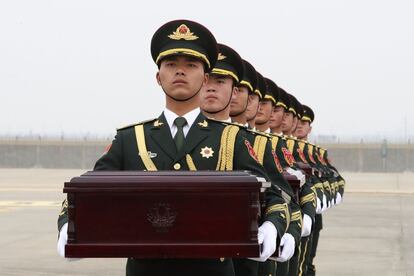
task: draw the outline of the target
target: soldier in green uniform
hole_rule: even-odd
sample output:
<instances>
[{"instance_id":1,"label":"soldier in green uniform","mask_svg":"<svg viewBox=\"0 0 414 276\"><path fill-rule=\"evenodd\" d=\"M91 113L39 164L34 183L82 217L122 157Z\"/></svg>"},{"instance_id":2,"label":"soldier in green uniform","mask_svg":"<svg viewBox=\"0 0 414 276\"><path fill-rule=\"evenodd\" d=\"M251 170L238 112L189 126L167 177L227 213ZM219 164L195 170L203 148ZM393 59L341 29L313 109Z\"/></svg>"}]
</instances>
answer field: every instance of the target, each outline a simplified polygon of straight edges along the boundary
<instances>
[{"instance_id":1,"label":"soldier in green uniform","mask_svg":"<svg viewBox=\"0 0 414 276\"><path fill-rule=\"evenodd\" d=\"M274 161L277 165L278 171L283 172L279 159L275 150L275 146L278 142L278 137L270 136L269 135L269 120L276 102L276 96L274 93L277 88L276 84L268 79L263 78L259 73L258 76L258 85L261 96L259 107L253 117L253 114L250 101L246 111L246 118L255 117L249 121L249 126L253 128L257 127L257 129L260 134L269 136L271 141L271 149ZM289 269L289 261L294 253L296 245L300 238L301 226L302 221L300 208L296 201L292 201L290 206L292 211L291 220L287 232L281 240L282 249L278 258L276 259L278 262L276 275L286 275ZM259 264L259 275L274 275L275 273L274 269L277 264L273 261L269 261L264 264ZM287 184L286 191L292 195L292 190ZM255 101L251 104L255 105Z\"/></svg>"},{"instance_id":2,"label":"soldier in green uniform","mask_svg":"<svg viewBox=\"0 0 414 276\"><path fill-rule=\"evenodd\" d=\"M310 165L324 171L324 173L322 181L326 182L325 179L327 178L331 186L334 187L336 194L336 199L331 203L339 204L342 198L343 192L344 179L341 177L336 168L331 165L327 158L327 151L308 142L308 136L312 129L311 125L314 120L314 112L309 106L303 105L303 115L301 119L298 123L298 126L295 132L296 136L306 143L303 149L304 156ZM308 252L301 260L300 275L315 275L315 267L313 263L313 260L315 256L319 238L319 233L322 228L322 212L318 211L315 217L315 225L312 231L312 234L306 249ZM318 188L318 192L321 190L325 191L324 187ZM317 152L322 151L322 154Z\"/></svg>"},{"instance_id":3,"label":"soldier in green uniform","mask_svg":"<svg viewBox=\"0 0 414 276\"><path fill-rule=\"evenodd\" d=\"M282 123L284 123L283 130L291 131L294 127L293 115L297 116L299 109L297 103L291 101L291 97L282 89L280 87L275 95L277 102L271 117L269 126L272 130L273 134L278 140L275 150L278 155L281 164L285 170L291 174L295 175L304 179L304 176L300 169L296 164L296 162L301 162L297 155L293 154L295 142L295 138L283 136L282 129ZM303 222L300 234L298 237L298 246L295 255L289 262L289 267L282 266L278 265L278 275L297 275L299 272L298 268L299 257L302 252L303 243L299 243L301 237L306 237L310 235L315 209L315 197L313 192L311 179L307 178L300 190L299 196L301 212L303 213ZM286 115L290 120L286 121Z\"/></svg>"},{"instance_id":4,"label":"soldier in green uniform","mask_svg":"<svg viewBox=\"0 0 414 276\"><path fill-rule=\"evenodd\" d=\"M301 256L300 263L301 264L300 271L301 275L315 275L315 268L312 262L314 257L316 253L316 249L319 237L319 232L322 228L322 216L319 210L315 216L315 223L309 240L305 251L310 252ZM297 129L295 131L295 135L300 139L307 141L308 135L311 131L312 127L310 126L314 119L314 115L313 111L307 106L303 104L303 114L302 118L298 123ZM308 164L312 164L311 160ZM305 150L304 153L309 152Z\"/></svg>"},{"instance_id":5,"label":"soldier in green uniform","mask_svg":"<svg viewBox=\"0 0 414 276\"><path fill-rule=\"evenodd\" d=\"M166 104L164 112L157 118L119 129L108 151L95 164L94 170L234 170L248 170L258 176L268 179L266 173L257 161L248 140L241 135L238 127L209 119L199 111L199 92L208 83L208 73L216 64L218 53L216 40L207 28L195 22L187 20L176 20L167 23L157 30L151 41L151 54L159 70L156 76L157 81L165 93ZM128 258L125 275L234 275L232 259L220 259L218 255L217 259L140 259ZM275 251L277 234L281 235L285 232L287 210L286 205L278 190L273 187L265 191L266 210L262 217L262 222L258 232L259 242L263 245L259 260L265 260ZM65 205L58 220L60 234L59 243L65 238L65 224L67 225L67 212Z\"/></svg>"},{"instance_id":6,"label":"soldier in green uniform","mask_svg":"<svg viewBox=\"0 0 414 276\"><path fill-rule=\"evenodd\" d=\"M219 53L217 65L212 69L208 83L201 91L201 101L200 105L203 112L211 118L228 122L230 118L231 104L234 98L238 96L247 96L244 92L244 85L252 86L252 80L246 81L243 77L248 73L241 58L236 51L225 45L219 43ZM256 259L233 259L235 275L257 275L258 264ZM273 185L277 185L278 190L284 181L282 177L276 170L273 159L268 160L268 162L263 162L256 149L255 154L256 158L264 167ZM240 132L244 135L255 150L256 148L255 141L250 133L247 132L243 124L234 124L240 127ZM289 201L290 197L281 190L284 199ZM267 138L265 138L263 147L266 147ZM289 220L289 213L287 213L286 219ZM273 165L272 169L269 170L268 167ZM268 147L268 152L270 155L270 147Z\"/></svg>"},{"instance_id":7,"label":"soldier in green uniform","mask_svg":"<svg viewBox=\"0 0 414 276\"><path fill-rule=\"evenodd\" d=\"M249 100L250 96L256 97L255 90L262 91L259 95L267 99L273 99L273 93L266 86L266 82L259 75L257 89L252 85L253 81L258 75L255 76L253 67L247 62L245 62L246 74L239 86L239 90L233 98L231 104L231 116L233 121L245 125L247 124L248 107L251 103ZM247 129L247 138L253 143L257 153L259 161L263 164L269 175L275 175L280 178L282 175L283 170L278 161L275 153L272 149L272 144L277 143L276 138L265 133L256 131L251 129ZM296 224L289 225L288 230L282 238L281 243L283 246L278 259L286 261L293 256L295 245L294 246L293 228L299 230ZM299 205L294 198L292 188L284 179L279 182L281 188L289 199L289 203L290 210L299 210ZM264 263L259 264L259 275L276 275L276 262L273 260L268 260Z\"/></svg>"}]
</instances>

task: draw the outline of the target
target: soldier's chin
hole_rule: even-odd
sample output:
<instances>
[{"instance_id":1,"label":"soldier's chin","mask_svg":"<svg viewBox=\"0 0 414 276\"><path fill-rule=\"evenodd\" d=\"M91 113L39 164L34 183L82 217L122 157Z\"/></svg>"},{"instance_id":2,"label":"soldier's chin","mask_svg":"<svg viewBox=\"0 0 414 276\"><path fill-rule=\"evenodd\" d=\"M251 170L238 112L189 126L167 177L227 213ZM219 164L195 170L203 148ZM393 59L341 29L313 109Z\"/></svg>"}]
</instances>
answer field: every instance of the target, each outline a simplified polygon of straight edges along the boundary
<instances>
[{"instance_id":1,"label":"soldier's chin","mask_svg":"<svg viewBox=\"0 0 414 276\"><path fill-rule=\"evenodd\" d=\"M177 101L186 101L194 97L197 93L198 92L180 91L173 91L172 93L168 93L168 96L172 98Z\"/></svg>"}]
</instances>

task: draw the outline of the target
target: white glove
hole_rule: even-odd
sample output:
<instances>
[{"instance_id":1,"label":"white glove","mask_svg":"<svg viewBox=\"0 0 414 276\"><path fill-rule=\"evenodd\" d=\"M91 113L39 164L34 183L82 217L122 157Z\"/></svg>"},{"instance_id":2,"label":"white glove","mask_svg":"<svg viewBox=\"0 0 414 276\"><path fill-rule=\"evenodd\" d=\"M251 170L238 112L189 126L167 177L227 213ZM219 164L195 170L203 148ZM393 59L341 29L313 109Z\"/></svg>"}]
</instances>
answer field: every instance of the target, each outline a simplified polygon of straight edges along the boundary
<instances>
[{"instance_id":1,"label":"white glove","mask_svg":"<svg viewBox=\"0 0 414 276\"><path fill-rule=\"evenodd\" d=\"M82 259L80 258L65 258L65 245L67 244L67 240L68 238L67 233L68 223L65 223L61 229L59 234L59 238L57 246L57 250L59 255L64 258L68 261L76 261Z\"/></svg>"},{"instance_id":2,"label":"white glove","mask_svg":"<svg viewBox=\"0 0 414 276\"><path fill-rule=\"evenodd\" d=\"M259 227L258 232L258 240L259 244L262 244L262 250L259 258L249 258L249 259L261 262L264 262L275 252L276 248L277 230L275 226L271 222L267 221L266 221Z\"/></svg>"},{"instance_id":3,"label":"white glove","mask_svg":"<svg viewBox=\"0 0 414 276\"><path fill-rule=\"evenodd\" d=\"M323 194L322 205L322 213L326 211L328 208L327 199L325 195L326 194Z\"/></svg>"},{"instance_id":4,"label":"white glove","mask_svg":"<svg viewBox=\"0 0 414 276\"><path fill-rule=\"evenodd\" d=\"M285 262L291 259L291 258L294 254L295 250L295 241L292 235L288 233L285 233L282 237L281 239L280 246L283 246L281 252L280 256L277 258L276 259L277 262Z\"/></svg>"},{"instance_id":5,"label":"white glove","mask_svg":"<svg viewBox=\"0 0 414 276\"><path fill-rule=\"evenodd\" d=\"M322 204L321 200L317 197L316 196L317 201L316 208L316 213L318 214L322 214Z\"/></svg>"},{"instance_id":6,"label":"white glove","mask_svg":"<svg viewBox=\"0 0 414 276\"><path fill-rule=\"evenodd\" d=\"M342 201L342 197L340 193L338 192L337 191L336 198L336 203L337 205L341 203Z\"/></svg>"},{"instance_id":7,"label":"white glove","mask_svg":"<svg viewBox=\"0 0 414 276\"><path fill-rule=\"evenodd\" d=\"M306 214L305 213L303 217L303 221L302 228L301 237L306 237L310 235L312 227L312 220L310 216Z\"/></svg>"},{"instance_id":8,"label":"white glove","mask_svg":"<svg viewBox=\"0 0 414 276\"><path fill-rule=\"evenodd\" d=\"M301 171L295 170L291 168L287 168L286 171L290 174L295 176L300 182L300 186L303 186L306 182L306 177Z\"/></svg>"}]
</instances>

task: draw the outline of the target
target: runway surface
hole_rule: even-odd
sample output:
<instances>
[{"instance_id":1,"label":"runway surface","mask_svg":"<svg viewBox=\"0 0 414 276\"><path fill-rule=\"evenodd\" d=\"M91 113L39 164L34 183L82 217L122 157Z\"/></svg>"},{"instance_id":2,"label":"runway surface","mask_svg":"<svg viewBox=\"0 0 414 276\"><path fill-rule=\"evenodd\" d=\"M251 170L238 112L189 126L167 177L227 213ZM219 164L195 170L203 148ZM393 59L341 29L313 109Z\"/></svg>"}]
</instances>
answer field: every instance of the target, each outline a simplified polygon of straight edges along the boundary
<instances>
[{"instance_id":1,"label":"runway surface","mask_svg":"<svg viewBox=\"0 0 414 276\"><path fill-rule=\"evenodd\" d=\"M317 275L414 275L414 193L414 173L390 174L344 173L347 182L345 199L343 203L323 214L324 228L321 233L319 249L316 259ZM63 183L84 172L80 170L14 169L0 169L0 275L125 275L125 259L83 259L79 261L69 262L58 256L56 251L57 233L57 217L60 210L60 204L65 195L62 193Z\"/></svg>"}]
</instances>

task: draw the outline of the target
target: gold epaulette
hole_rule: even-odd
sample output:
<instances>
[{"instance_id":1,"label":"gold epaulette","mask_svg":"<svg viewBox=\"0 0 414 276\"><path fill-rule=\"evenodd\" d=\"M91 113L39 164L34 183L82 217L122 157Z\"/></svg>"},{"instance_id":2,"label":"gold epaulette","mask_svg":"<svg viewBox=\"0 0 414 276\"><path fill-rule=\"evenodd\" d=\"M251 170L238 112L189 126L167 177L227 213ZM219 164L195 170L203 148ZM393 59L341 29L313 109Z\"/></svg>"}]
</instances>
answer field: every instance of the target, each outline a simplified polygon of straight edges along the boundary
<instances>
[{"instance_id":1,"label":"gold epaulette","mask_svg":"<svg viewBox=\"0 0 414 276\"><path fill-rule=\"evenodd\" d=\"M284 139L284 135L282 133L282 135L274 133L270 133L269 135L273 136L271 137L276 137Z\"/></svg>"},{"instance_id":2,"label":"gold epaulette","mask_svg":"<svg viewBox=\"0 0 414 276\"><path fill-rule=\"evenodd\" d=\"M246 130L246 126L245 125L233 122L229 122L215 119L210 117L207 117L208 120L224 124L225 125L232 125L236 126L240 128L245 128Z\"/></svg>"},{"instance_id":3,"label":"gold epaulette","mask_svg":"<svg viewBox=\"0 0 414 276\"><path fill-rule=\"evenodd\" d=\"M130 124L120 128L117 128L117 131L126 129L132 127L136 126L137 125L144 124L146 123L155 121L158 118L155 118L151 119L143 121L136 123Z\"/></svg>"},{"instance_id":4,"label":"gold epaulette","mask_svg":"<svg viewBox=\"0 0 414 276\"><path fill-rule=\"evenodd\" d=\"M248 128L247 127L247 131L248 131L254 134L264 136L268 138L271 138L271 134L264 132Z\"/></svg>"}]
</instances>

